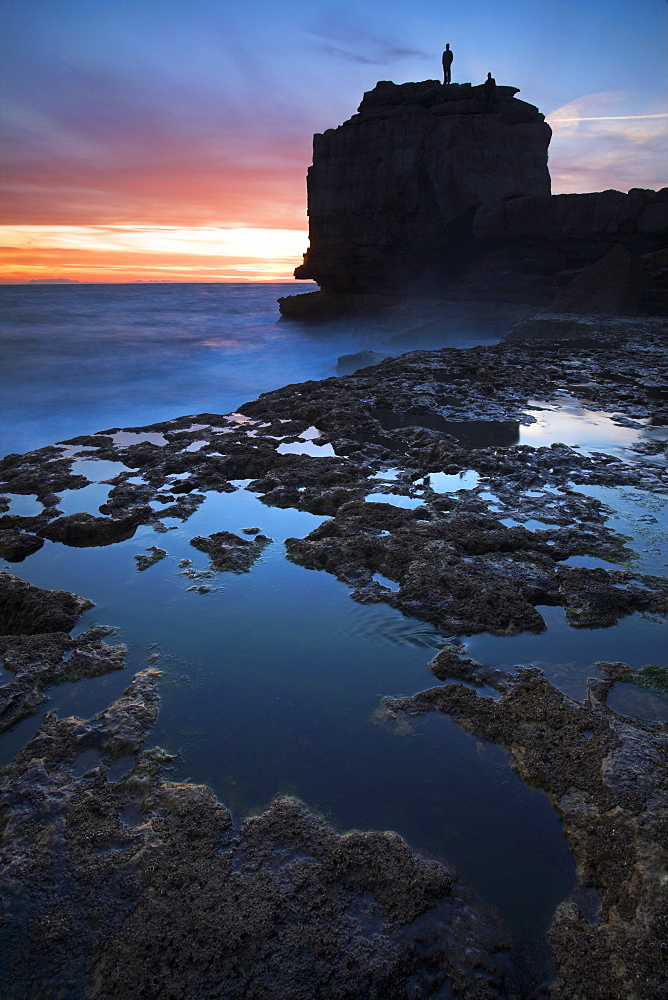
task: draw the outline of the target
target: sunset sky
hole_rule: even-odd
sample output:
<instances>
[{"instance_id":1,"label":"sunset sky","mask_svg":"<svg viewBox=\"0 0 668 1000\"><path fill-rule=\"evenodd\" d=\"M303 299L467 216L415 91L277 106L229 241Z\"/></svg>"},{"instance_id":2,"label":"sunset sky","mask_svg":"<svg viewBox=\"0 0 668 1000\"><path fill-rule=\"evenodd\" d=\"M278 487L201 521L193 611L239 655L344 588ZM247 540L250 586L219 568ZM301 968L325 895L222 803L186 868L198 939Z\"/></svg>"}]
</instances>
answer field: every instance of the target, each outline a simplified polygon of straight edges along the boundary
<instances>
[{"instance_id":1,"label":"sunset sky","mask_svg":"<svg viewBox=\"0 0 668 1000\"><path fill-rule=\"evenodd\" d=\"M446 41L454 51L453 81L481 83L490 69L498 83L521 87L521 98L539 106L554 130L549 161L554 193L665 186L668 157L666 91L666 0L505 0L454 0L450 2L387 0L335 4L319 0L246 0L0 0L2 131L2 281L19 281L55 277L91 281L173 280L199 281L288 279L307 245L305 174L311 159L311 134L339 124L355 112L363 93L381 79L404 81L441 78L440 55Z\"/></svg>"}]
</instances>

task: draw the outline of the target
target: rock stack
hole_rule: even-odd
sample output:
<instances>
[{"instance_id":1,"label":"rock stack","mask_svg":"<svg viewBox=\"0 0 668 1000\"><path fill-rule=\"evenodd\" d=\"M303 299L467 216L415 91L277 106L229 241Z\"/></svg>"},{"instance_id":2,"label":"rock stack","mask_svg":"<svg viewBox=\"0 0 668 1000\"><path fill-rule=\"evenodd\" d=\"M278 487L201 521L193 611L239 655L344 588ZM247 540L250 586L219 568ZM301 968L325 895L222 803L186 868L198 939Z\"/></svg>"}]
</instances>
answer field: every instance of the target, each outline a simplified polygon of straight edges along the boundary
<instances>
[{"instance_id":1,"label":"rock stack","mask_svg":"<svg viewBox=\"0 0 668 1000\"><path fill-rule=\"evenodd\" d=\"M539 109L516 98L517 87L497 86L490 108L483 86L429 82L399 84L383 81L365 95L357 114L337 128L314 136L313 164L308 173L309 249L294 276L316 280L323 291L280 299L282 314L296 316L376 309L402 297L429 297L449 302L454 311L514 319L537 309L614 314L667 314L665 275L668 264L668 190L551 196L547 160L551 131ZM608 284L605 265L594 274L594 295L587 276L571 287L581 273L613 252Z\"/></svg>"}]
</instances>

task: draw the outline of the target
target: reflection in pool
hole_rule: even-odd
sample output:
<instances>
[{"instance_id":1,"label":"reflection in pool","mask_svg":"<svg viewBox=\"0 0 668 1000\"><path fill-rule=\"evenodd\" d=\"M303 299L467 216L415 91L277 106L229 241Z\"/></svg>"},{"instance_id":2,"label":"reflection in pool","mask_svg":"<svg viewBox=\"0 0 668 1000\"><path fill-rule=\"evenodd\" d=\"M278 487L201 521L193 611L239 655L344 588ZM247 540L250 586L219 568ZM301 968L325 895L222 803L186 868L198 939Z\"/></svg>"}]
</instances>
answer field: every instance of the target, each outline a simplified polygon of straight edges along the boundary
<instances>
[{"instance_id":1,"label":"reflection in pool","mask_svg":"<svg viewBox=\"0 0 668 1000\"><path fill-rule=\"evenodd\" d=\"M416 413L407 413L378 408L372 412L386 431L406 427L421 427L441 431L457 438L463 446L475 448L508 446L519 443L520 438L519 421L509 420L479 420L457 421L449 420L434 412Z\"/></svg>"},{"instance_id":2,"label":"reflection in pool","mask_svg":"<svg viewBox=\"0 0 668 1000\"><path fill-rule=\"evenodd\" d=\"M521 427L519 443L535 447L548 446L554 443L562 443L585 452L601 452L621 457L628 456L627 448L640 439L642 426L631 427L615 422L609 412L589 409L576 399L566 397L557 405L532 401L526 414L535 418L535 422Z\"/></svg>"}]
</instances>

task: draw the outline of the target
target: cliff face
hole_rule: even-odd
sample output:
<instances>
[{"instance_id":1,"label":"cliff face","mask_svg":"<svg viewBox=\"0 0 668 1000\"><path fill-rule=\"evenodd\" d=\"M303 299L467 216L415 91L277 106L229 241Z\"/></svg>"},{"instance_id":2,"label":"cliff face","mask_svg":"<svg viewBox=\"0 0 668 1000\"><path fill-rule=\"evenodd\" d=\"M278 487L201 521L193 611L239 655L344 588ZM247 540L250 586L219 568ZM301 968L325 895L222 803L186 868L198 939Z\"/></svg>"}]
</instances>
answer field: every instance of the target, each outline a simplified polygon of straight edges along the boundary
<instances>
[{"instance_id":1,"label":"cliff face","mask_svg":"<svg viewBox=\"0 0 668 1000\"><path fill-rule=\"evenodd\" d=\"M357 114L339 127L315 136L313 166L308 170L309 248L295 277L315 279L323 291L279 300L283 314L298 316L377 308L393 296L431 296L448 302L455 313L504 325L534 309L596 313L665 315L668 311L668 189L551 196L547 157L551 131L538 109L516 98L517 88L497 86L490 108L483 86L426 82L398 85L383 81L365 95Z\"/></svg>"},{"instance_id":2,"label":"cliff face","mask_svg":"<svg viewBox=\"0 0 668 1000\"><path fill-rule=\"evenodd\" d=\"M514 98L515 87L497 87L491 111L487 110L484 89L466 84L442 85L435 81L397 85L383 81L364 97L358 113L341 126L314 137L314 162L308 173L308 198L311 246L295 276L314 279L329 291L380 292L406 286L430 284L457 268L476 208L485 203L530 196L550 196L547 149L552 132L536 108Z\"/></svg>"}]
</instances>

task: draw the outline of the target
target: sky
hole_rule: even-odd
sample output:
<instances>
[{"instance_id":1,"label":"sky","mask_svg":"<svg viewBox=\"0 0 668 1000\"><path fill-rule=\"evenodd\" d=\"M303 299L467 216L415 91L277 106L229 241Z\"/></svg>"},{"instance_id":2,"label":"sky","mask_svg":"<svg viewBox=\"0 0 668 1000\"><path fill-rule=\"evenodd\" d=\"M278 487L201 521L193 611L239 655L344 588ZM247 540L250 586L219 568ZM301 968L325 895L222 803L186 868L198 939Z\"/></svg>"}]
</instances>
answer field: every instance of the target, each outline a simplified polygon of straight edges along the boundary
<instances>
[{"instance_id":1,"label":"sky","mask_svg":"<svg viewBox=\"0 0 668 1000\"><path fill-rule=\"evenodd\" d=\"M2 106L0 282L60 279L92 281L214 281L289 280L307 245L305 172L311 161L312 135L341 123L355 113L364 92L385 78L397 82L441 78L441 52L448 41L454 53L452 81L479 83L491 70L498 83L520 87L520 98L538 106L554 129L549 158L553 194L668 185L666 0L504 0L440 0L367 0L363 3L289 0L0 0L0 102Z\"/></svg>"}]
</instances>

